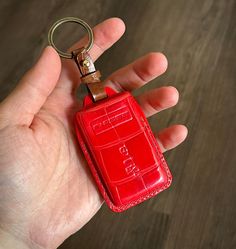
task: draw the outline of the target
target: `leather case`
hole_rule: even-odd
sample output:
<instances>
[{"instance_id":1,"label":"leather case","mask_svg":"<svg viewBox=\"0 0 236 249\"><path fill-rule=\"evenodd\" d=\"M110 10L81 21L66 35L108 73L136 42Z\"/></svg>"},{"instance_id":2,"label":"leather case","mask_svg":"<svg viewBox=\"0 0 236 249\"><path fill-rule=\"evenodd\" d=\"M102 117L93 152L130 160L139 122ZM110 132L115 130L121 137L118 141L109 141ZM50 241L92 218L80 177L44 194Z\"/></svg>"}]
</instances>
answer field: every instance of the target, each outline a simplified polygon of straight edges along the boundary
<instances>
[{"instance_id":1,"label":"leather case","mask_svg":"<svg viewBox=\"0 0 236 249\"><path fill-rule=\"evenodd\" d=\"M170 186L172 179L169 169L148 123L140 107L131 94L128 92L115 93L111 88L105 88L109 97L96 103L92 102L91 98L87 96L84 101L84 106L82 110L76 113L75 120L76 133L81 147L98 187L104 199L109 207L116 212L121 212L144 201L156 195Z\"/></svg>"}]
</instances>

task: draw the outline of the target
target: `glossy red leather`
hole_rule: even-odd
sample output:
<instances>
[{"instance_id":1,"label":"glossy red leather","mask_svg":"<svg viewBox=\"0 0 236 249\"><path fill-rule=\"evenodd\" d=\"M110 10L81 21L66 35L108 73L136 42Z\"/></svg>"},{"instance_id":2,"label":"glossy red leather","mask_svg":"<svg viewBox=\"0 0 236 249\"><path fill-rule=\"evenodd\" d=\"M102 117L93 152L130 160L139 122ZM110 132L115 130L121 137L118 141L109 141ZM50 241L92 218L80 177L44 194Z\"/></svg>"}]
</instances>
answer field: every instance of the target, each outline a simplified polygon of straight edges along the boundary
<instances>
[{"instance_id":1,"label":"glossy red leather","mask_svg":"<svg viewBox=\"0 0 236 249\"><path fill-rule=\"evenodd\" d=\"M84 99L84 108L76 114L75 119L76 134L81 147L98 187L103 197L110 208L116 212L120 212L138 204L147 199L156 195L170 186L172 180L172 176L149 125L140 107L133 97L129 92L115 93L112 89L106 88L109 97L94 104L89 96Z\"/></svg>"}]
</instances>

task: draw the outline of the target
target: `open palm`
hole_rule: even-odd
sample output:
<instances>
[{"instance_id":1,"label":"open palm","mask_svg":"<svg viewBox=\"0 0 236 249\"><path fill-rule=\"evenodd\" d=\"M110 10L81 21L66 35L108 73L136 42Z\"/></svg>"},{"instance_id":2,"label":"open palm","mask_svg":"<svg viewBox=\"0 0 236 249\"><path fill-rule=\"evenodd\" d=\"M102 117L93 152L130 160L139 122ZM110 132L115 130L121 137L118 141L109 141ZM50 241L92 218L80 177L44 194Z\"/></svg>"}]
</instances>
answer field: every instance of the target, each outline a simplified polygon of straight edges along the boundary
<instances>
[{"instance_id":1,"label":"open palm","mask_svg":"<svg viewBox=\"0 0 236 249\"><path fill-rule=\"evenodd\" d=\"M73 62L69 60L61 60L52 47L47 47L36 64L23 78L17 87L0 105L0 230L4 231L31 248L56 248L70 235L78 230L95 214L102 204L102 200L93 181L84 158L76 141L73 126L73 116L81 107L81 103L76 100L75 94L79 81L78 70ZM104 82L112 87L130 90L140 87L164 72L167 67L166 57L159 53L150 53L112 74ZM94 28L95 42L90 54L94 61L107 49L121 37L125 29L123 22L117 18L111 18L98 25ZM150 91L136 98L148 118L157 112L175 105L178 101L178 91L172 87L164 87ZM175 147L183 141L187 134L187 129L182 125L174 125L158 133L157 139L163 152ZM84 43L85 39L75 44L75 48L81 47Z\"/></svg>"}]
</instances>

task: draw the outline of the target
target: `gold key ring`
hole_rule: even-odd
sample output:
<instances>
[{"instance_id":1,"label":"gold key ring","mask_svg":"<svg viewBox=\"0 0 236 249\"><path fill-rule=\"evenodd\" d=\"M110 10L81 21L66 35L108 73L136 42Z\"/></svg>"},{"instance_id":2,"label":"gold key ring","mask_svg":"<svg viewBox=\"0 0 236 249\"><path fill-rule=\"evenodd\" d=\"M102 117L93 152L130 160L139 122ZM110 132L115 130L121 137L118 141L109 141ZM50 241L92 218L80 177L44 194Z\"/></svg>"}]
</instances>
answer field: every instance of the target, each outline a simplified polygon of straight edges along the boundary
<instances>
[{"instance_id":1,"label":"gold key ring","mask_svg":"<svg viewBox=\"0 0 236 249\"><path fill-rule=\"evenodd\" d=\"M91 28L87 23L80 19L75 17L66 17L64 18L59 20L54 23L50 29L48 35L48 41L51 46L57 51L60 56L64 58L71 59L73 58L73 54L72 53L64 52L58 49L55 44L54 41L53 36L56 29L62 24L70 22L79 24L85 28L88 33L88 38L89 40L87 45L84 49L88 52L91 48L93 45L94 39L93 32Z\"/></svg>"}]
</instances>

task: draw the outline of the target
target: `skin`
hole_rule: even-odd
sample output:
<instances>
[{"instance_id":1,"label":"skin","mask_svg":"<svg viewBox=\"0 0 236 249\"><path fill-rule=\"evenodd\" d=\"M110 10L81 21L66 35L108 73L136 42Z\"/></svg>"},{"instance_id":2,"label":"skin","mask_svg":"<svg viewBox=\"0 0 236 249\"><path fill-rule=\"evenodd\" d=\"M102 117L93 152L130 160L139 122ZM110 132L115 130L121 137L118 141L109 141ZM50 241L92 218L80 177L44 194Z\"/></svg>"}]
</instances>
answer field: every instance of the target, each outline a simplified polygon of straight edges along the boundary
<instances>
[{"instance_id":1,"label":"skin","mask_svg":"<svg viewBox=\"0 0 236 249\"><path fill-rule=\"evenodd\" d=\"M20 248L57 248L64 240L84 226L95 214L99 209L103 202L92 179L85 160L76 141L72 119L76 111L81 108L81 103L75 98L75 92L78 86L79 78L78 70L72 60L61 60L55 50L51 47L46 47L38 61L24 76L15 89L0 105L0 241L0 248L14 248L16 244ZM146 84L166 71L167 67L167 60L163 54L152 52L113 73L105 80L106 84L115 88L120 88L131 91ZM111 18L101 23L94 28L95 42L90 54L94 62L106 50L120 38L126 29L124 24L119 18ZM173 87L161 87L140 95L137 99L147 117L177 104L179 96L178 91ZM187 135L187 128L182 125L174 125L159 132L156 137L163 152L171 149L183 142ZM86 42L85 38L75 44L74 48L80 47Z\"/></svg>"}]
</instances>

